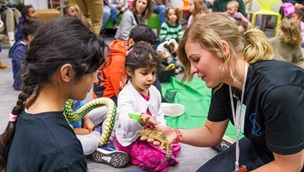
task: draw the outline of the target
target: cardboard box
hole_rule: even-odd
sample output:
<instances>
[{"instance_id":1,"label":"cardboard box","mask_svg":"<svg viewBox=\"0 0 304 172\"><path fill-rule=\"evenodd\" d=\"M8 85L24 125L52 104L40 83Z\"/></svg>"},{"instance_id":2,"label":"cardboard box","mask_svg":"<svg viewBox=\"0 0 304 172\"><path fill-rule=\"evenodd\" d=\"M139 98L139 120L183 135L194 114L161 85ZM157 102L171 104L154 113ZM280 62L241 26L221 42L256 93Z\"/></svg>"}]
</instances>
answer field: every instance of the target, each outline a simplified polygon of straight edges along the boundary
<instances>
[{"instance_id":1,"label":"cardboard box","mask_svg":"<svg viewBox=\"0 0 304 172\"><path fill-rule=\"evenodd\" d=\"M55 18L60 17L60 11L56 9L38 9L36 10L37 14L37 19L43 22L44 23L50 20Z\"/></svg>"}]
</instances>

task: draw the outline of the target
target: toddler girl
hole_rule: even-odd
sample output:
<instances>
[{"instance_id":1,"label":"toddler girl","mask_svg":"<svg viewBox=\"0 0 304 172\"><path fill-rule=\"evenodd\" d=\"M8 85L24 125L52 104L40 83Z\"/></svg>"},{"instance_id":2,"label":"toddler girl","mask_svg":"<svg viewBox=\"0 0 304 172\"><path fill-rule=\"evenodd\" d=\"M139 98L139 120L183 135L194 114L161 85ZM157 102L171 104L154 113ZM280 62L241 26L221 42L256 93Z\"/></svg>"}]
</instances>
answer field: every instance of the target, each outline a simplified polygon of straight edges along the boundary
<instances>
[{"instance_id":1,"label":"toddler girl","mask_svg":"<svg viewBox=\"0 0 304 172\"><path fill-rule=\"evenodd\" d=\"M168 64L172 63L176 66L175 69L175 73L183 72L183 68L177 59L176 52L178 45L177 41L178 42L181 38L183 36L183 32L181 24L177 21L179 21L178 12L176 8L171 7L167 9L166 14L166 20L161 26L159 38L155 46L157 51L162 52L168 52L170 57L168 59ZM174 42L173 47L172 45L169 51L166 51L168 50L163 51L166 45L168 45L172 42Z\"/></svg>"},{"instance_id":2,"label":"toddler girl","mask_svg":"<svg viewBox=\"0 0 304 172\"><path fill-rule=\"evenodd\" d=\"M274 52L274 58L278 60L286 61L297 65L301 67L303 67L303 63L304 61L302 51L300 45L302 41L301 31L300 26L300 22L296 20L292 19L285 18L280 22L277 37L271 39L270 42L273 48Z\"/></svg>"},{"instance_id":3,"label":"toddler girl","mask_svg":"<svg viewBox=\"0 0 304 172\"><path fill-rule=\"evenodd\" d=\"M193 22L199 17L209 13L208 9L205 4L202 0L190 0L190 9L191 15L188 20L188 28L192 22Z\"/></svg>"},{"instance_id":4,"label":"toddler girl","mask_svg":"<svg viewBox=\"0 0 304 172\"><path fill-rule=\"evenodd\" d=\"M166 14L166 20L161 26L159 38L160 42L167 41L171 39L175 39L178 42L181 38L183 36L183 32L181 24L179 24L179 21L178 12L176 8L171 7L167 9Z\"/></svg>"},{"instance_id":5,"label":"toddler girl","mask_svg":"<svg viewBox=\"0 0 304 172\"><path fill-rule=\"evenodd\" d=\"M141 141L139 137L135 134L137 130L146 129L151 129L159 125L166 125L166 122L164 118L164 114L161 109L161 96L158 90L153 86L160 64L158 54L146 43L140 42L135 44L126 57L125 67L129 80L118 96L118 104L115 134L115 143L118 149L118 150L126 152L130 158L130 163L139 166L141 169L151 171L168 171L169 166L177 164L179 162L176 158L180 152L181 146L177 143L172 143L172 155L168 160L164 161L166 154L166 150L145 141ZM140 118L136 120L130 118L130 114L140 114ZM146 125L151 121L154 125Z\"/></svg>"},{"instance_id":6,"label":"toddler girl","mask_svg":"<svg viewBox=\"0 0 304 172\"><path fill-rule=\"evenodd\" d=\"M19 18L19 22L16 27L15 38L15 42L17 42L24 39L22 36L21 29L21 25L24 20L28 18L32 18L37 19L37 15L36 11L32 5L25 5L21 3L16 6L16 7L20 12L21 13L21 17Z\"/></svg>"},{"instance_id":7,"label":"toddler girl","mask_svg":"<svg viewBox=\"0 0 304 172\"><path fill-rule=\"evenodd\" d=\"M230 1L229 1L227 5L227 9L226 13L232 20L236 20L236 21L240 20L244 22L249 26L246 27L250 28L251 24L249 20L240 12L238 12L239 5L238 1L234 0Z\"/></svg>"}]
</instances>

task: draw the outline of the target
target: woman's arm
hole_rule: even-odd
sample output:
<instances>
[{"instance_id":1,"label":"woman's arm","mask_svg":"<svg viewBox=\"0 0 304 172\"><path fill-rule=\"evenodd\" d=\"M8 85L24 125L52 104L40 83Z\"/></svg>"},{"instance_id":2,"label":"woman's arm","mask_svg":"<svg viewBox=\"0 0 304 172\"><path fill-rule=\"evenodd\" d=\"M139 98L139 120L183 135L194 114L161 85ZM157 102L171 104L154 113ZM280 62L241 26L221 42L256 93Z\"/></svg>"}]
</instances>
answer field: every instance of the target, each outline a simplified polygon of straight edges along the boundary
<instances>
[{"instance_id":1,"label":"woman's arm","mask_svg":"<svg viewBox=\"0 0 304 172\"><path fill-rule=\"evenodd\" d=\"M181 142L195 146L206 147L210 147L216 145L222 138L227 127L228 123L228 118L227 120L219 122L214 122L207 120L204 126L197 128L186 130L180 130L182 135L182 140Z\"/></svg>"},{"instance_id":2,"label":"woman's arm","mask_svg":"<svg viewBox=\"0 0 304 172\"><path fill-rule=\"evenodd\" d=\"M210 147L215 145L220 142L222 138L227 127L229 119L219 122L212 122L208 120L206 122L204 126L192 129L182 129L180 130L182 137L182 138L181 142L184 143L195 146L204 147ZM168 138L169 142L173 142L178 139L178 135L174 130L174 129L167 126L158 126L158 129L165 134ZM161 145L158 141L153 139L149 139L148 142L152 142L156 145ZM144 136L140 138L142 139L140 140L147 140L148 138Z\"/></svg>"},{"instance_id":3,"label":"woman's arm","mask_svg":"<svg viewBox=\"0 0 304 172\"><path fill-rule=\"evenodd\" d=\"M294 154L288 155L282 155L274 153L273 152L275 160L257 169L252 171L253 172L263 172L267 171L284 172L288 171L289 172L299 172L301 171L303 167L304 157L304 150Z\"/></svg>"}]
</instances>

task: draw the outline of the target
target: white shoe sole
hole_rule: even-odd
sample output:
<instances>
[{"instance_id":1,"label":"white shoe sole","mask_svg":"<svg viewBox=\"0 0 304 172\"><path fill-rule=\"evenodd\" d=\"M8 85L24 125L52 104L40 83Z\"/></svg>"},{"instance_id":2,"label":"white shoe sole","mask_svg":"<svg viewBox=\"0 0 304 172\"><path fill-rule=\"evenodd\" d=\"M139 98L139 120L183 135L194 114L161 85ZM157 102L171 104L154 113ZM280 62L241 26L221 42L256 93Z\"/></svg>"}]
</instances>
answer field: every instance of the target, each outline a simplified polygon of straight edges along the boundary
<instances>
[{"instance_id":1,"label":"white shoe sole","mask_svg":"<svg viewBox=\"0 0 304 172\"><path fill-rule=\"evenodd\" d=\"M185 107L183 105L179 104L163 103L161 103L161 107L163 111L165 116L168 116L175 117L179 116L183 114L185 110Z\"/></svg>"},{"instance_id":2,"label":"white shoe sole","mask_svg":"<svg viewBox=\"0 0 304 172\"><path fill-rule=\"evenodd\" d=\"M120 151L115 150L115 151L112 152L108 151L98 148L91 154L91 157L92 161L99 163L104 163L116 168L121 168L127 165L129 161L129 157L127 153Z\"/></svg>"}]
</instances>

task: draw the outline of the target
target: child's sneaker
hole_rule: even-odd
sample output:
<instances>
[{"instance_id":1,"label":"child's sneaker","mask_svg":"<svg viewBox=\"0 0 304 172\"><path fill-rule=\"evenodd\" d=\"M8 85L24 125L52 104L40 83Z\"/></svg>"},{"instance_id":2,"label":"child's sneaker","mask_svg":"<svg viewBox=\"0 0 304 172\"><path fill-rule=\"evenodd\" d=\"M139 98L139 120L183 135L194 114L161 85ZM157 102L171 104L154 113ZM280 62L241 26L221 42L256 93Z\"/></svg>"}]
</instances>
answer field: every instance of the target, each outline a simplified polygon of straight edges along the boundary
<instances>
[{"instance_id":1,"label":"child's sneaker","mask_svg":"<svg viewBox=\"0 0 304 172\"><path fill-rule=\"evenodd\" d=\"M92 161L99 163L104 163L116 168L120 168L125 166L128 164L129 160L129 156L124 152L115 150L111 151L108 151L101 148L97 148L90 156L91 156Z\"/></svg>"},{"instance_id":2,"label":"child's sneaker","mask_svg":"<svg viewBox=\"0 0 304 172\"><path fill-rule=\"evenodd\" d=\"M163 111L165 116L177 117L178 116L182 115L184 113L185 107L183 105L179 104L163 103L161 103L162 112Z\"/></svg>"},{"instance_id":3,"label":"child's sneaker","mask_svg":"<svg viewBox=\"0 0 304 172\"><path fill-rule=\"evenodd\" d=\"M98 131L101 135L102 133L102 126L96 126L94 129L94 131Z\"/></svg>"}]
</instances>

